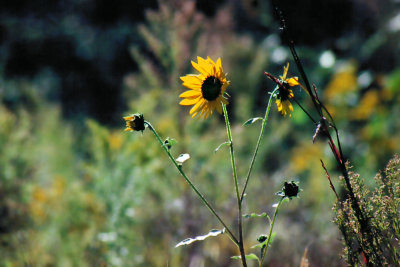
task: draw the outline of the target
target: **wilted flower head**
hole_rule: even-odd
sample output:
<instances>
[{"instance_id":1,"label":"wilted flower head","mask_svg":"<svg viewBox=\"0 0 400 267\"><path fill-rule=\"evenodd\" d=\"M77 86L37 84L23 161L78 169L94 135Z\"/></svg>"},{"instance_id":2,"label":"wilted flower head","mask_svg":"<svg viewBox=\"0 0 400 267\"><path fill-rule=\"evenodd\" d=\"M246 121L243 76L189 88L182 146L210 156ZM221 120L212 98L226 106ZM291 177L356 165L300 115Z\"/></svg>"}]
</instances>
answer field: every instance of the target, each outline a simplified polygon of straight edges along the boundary
<instances>
[{"instance_id":1,"label":"wilted flower head","mask_svg":"<svg viewBox=\"0 0 400 267\"><path fill-rule=\"evenodd\" d=\"M200 117L208 118L213 113L214 108L222 115L222 110L221 103L225 104L229 103L224 97L225 90L229 84L223 71L221 60L219 57L216 63L208 57L205 59L197 56L198 63L192 62L192 66L201 73L197 75L193 74L189 74L180 78L183 82L183 86L192 89L179 95L181 98L185 98L180 102L180 105L194 105L189 112L193 117L200 113Z\"/></svg>"},{"instance_id":2,"label":"wilted flower head","mask_svg":"<svg viewBox=\"0 0 400 267\"><path fill-rule=\"evenodd\" d=\"M300 191L300 189L297 182L292 181L290 182L284 182L284 187L283 185L282 191L277 193L279 196L286 197L290 199L293 197L297 197Z\"/></svg>"},{"instance_id":3,"label":"wilted flower head","mask_svg":"<svg viewBox=\"0 0 400 267\"><path fill-rule=\"evenodd\" d=\"M276 95L276 102L279 113L280 111L285 117L288 113L290 118L291 116L291 112L293 111L293 107L290 101L294 96L293 92L290 88L301 84L298 81L298 77L295 77L287 78L287 75L289 67L289 62L284 69L283 75L279 77L279 79L272 75L268 73L265 73L268 77L269 78L275 82L279 87L278 91Z\"/></svg>"},{"instance_id":4,"label":"wilted flower head","mask_svg":"<svg viewBox=\"0 0 400 267\"><path fill-rule=\"evenodd\" d=\"M145 130L144 118L143 114L140 114L136 113L138 114L133 114L129 116L123 117L126 123L126 126L125 131L141 131Z\"/></svg>"}]
</instances>

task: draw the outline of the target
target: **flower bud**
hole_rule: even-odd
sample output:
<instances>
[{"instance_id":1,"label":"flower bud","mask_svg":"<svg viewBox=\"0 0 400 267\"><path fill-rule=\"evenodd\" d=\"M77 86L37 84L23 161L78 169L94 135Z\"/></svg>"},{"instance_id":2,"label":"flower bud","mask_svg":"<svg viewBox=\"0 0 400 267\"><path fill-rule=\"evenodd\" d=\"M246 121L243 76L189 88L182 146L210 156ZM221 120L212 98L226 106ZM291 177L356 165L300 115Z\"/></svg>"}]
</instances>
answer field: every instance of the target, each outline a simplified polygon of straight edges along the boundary
<instances>
[{"instance_id":1,"label":"flower bud","mask_svg":"<svg viewBox=\"0 0 400 267\"><path fill-rule=\"evenodd\" d=\"M143 114L136 113L138 114L133 114L129 116L123 117L126 123L126 126L125 131L142 131L142 133L145 129L144 118Z\"/></svg>"}]
</instances>

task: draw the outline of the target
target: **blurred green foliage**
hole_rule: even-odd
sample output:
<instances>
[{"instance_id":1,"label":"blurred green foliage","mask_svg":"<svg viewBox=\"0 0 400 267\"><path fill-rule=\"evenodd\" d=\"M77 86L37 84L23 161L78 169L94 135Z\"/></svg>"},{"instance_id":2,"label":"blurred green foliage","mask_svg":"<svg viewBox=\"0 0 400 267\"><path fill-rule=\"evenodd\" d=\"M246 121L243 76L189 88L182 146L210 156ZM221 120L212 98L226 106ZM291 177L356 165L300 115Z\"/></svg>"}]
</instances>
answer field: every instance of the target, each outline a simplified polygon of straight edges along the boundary
<instances>
[{"instance_id":1,"label":"blurred green foliage","mask_svg":"<svg viewBox=\"0 0 400 267\"><path fill-rule=\"evenodd\" d=\"M400 163L399 156L395 155L388 163L385 169L374 177L376 185L374 190L369 190L364 181L358 174L351 171L351 166L348 166L353 188L362 210L370 220L369 230L372 234L370 238L362 234L360 221L357 218L349 200L335 203L335 211L336 215L334 220L346 237L344 240L344 254L349 265L352 266L365 263L365 254L360 254L359 248L368 255L374 255L369 260L373 265L388 266L395 266L400 264L400 258L399 243L400 231L399 227L400 219L399 215L400 207ZM354 245L353 240L358 240L359 247Z\"/></svg>"},{"instance_id":2,"label":"blurred green foliage","mask_svg":"<svg viewBox=\"0 0 400 267\"><path fill-rule=\"evenodd\" d=\"M124 122L121 117L120 127L111 127L89 118L82 125L81 114L71 120L64 117L61 104L50 100L60 81L53 77L52 70L44 70L32 78L8 77L1 66L0 104L0 266L103 266L232 266L239 263L229 259L238 252L224 235L185 247L173 248L183 239L205 233L220 226L204 207L173 168L150 133L123 133ZM199 12L193 1L160 1L158 9L146 13L146 22L134 28L145 45L134 41L129 51L139 70L123 77L121 89L127 109L120 117L141 111L164 138L170 137L179 141L172 149L173 154L190 153L191 159L183 166L188 175L225 218L235 218L234 195L228 149L224 147L214 154L215 147L227 140L223 119L216 114L206 121L191 119L187 108L179 106L178 96L183 90L178 77L192 72L190 61L197 56L221 57L231 83L227 90L231 96L228 110L232 123L239 177L244 178L258 134L258 122L246 127L241 126L249 118L262 116L273 84L266 80L263 70L279 75L290 53L281 45L276 30L261 34L236 30L233 14L236 8L228 3L215 10L215 16L208 17ZM273 213L272 204L278 200L273 194L279 191L284 180L300 180L303 191L299 200L290 202L281 211L275 227L277 233L267 259L269 266L292 266L298 264L307 247L310 262L316 266L345 264L338 257L341 250L340 234L332 222L333 215L331 208L335 198L318 159L323 158L333 177L337 177L328 148L323 142L311 143L314 127L296 105L291 119L283 118L274 105L245 200L244 213ZM383 70L369 69L365 65L385 43L375 42L378 32L363 39L353 38L355 48L367 41L364 50L334 55L334 64L324 67L319 62L326 49L319 47L300 47L299 52L309 74L336 120L342 137L344 153L363 177L373 177L400 148L400 69ZM260 234L267 231L268 221L264 218L245 219L244 230L248 252ZM246 10L268 24L273 22L268 5L258 10L248 9L248 1L243 1ZM382 26L381 32L390 43L398 38L398 32L391 32ZM299 88L294 93L307 109L310 105ZM297 75L293 63L289 71L291 76ZM366 179L366 187L374 184Z\"/></svg>"}]
</instances>

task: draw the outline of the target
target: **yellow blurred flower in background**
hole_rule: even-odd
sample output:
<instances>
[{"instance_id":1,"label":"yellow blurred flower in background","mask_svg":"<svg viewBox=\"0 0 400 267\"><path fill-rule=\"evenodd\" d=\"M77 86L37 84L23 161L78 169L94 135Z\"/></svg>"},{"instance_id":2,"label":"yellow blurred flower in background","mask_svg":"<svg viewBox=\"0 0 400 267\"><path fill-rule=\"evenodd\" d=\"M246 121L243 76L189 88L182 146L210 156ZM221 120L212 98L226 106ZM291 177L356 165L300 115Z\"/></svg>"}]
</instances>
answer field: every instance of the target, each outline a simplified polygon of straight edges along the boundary
<instances>
[{"instance_id":1,"label":"yellow blurred flower in background","mask_svg":"<svg viewBox=\"0 0 400 267\"><path fill-rule=\"evenodd\" d=\"M51 186L40 186L38 185L33 188L32 195L32 201L30 205L30 209L33 216L37 221L42 222L46 219L49 211L49 209L53 209L58 206L64 193L66 186L66 182L64 177L60 175L55 175Z\"/></svg>"},{"instance_id":2,"label":"yellow blurred flower in background","mask_svg":"<svg viewBox=\"0 0 400 267\"><path fill-rule=\"evenodd\" d=\"M222 108L221 103L226 104L229 102L224 98L225 91L230 82L226 80L226 76L223 72L222 63L219 57L215 64L208 56L206 60L197 56L198 63L192 62L192 66L201 73L197 75L189 74L180 78L183 82L183 86L192 89L183 93L178 97L184 98L180 103L180 105L194 105L190 111L190 113L194 118L200 111L200 117L208 118L213 113L214 108L222 115Z\"/></svg>"},{"instance_id":3,"label":"yellow blurred flower in background","mask_svg":"<svg viewBox=\"0 0 400 267\"><path fill-rule=\"evenodd\" d=\"M371 91L366 92L360 102L354 109L350 114L353 119L360 120L364 120L369 118L376 109L378 107L380 100L381 102L380 97L378 91L374 90L369 90Z\"/></svg>"},{"instance_id":4,"label":"yellow blurred flower in background","mask_svg":"<svg viewBox=\"0 0 400 267\"><path fill-rule=\"evenodd\" d=\"M293 172L298 173L308 170L313 170L311 171L317 170L317 174L321 170L314 167L320 165L319 159L323 157L323 145L318 142L312 145L306 142L300 144L294 148L291 154L290 163L290 167Z\"/></svg>"},{"instance_id":5,"label":"yellow blurred flower in background","mask_svg":"<svg viewBox=\"0 0 400 267\"><path fill-rule=\"evenodd\" d=\"M337 96L356 91L358 86L356 73L356 69L353 65L348 65L341 70L334 74L334 76L326 87L324 92L326 97L330 100L331 100Z\"/></svg>"},{"instance_id":6,"label":"yellow blurred flower in background","mask_svg":"<svg viewBox=\"0 0 400 267\"><path fill-rule=\"evenodd\" d=\"M118 150L122 147L123 141L123 136L118 132L113 132L109 134L107 138L108 138L109 145L112 151L113 150Z\"/></svg>"}]
</instances>

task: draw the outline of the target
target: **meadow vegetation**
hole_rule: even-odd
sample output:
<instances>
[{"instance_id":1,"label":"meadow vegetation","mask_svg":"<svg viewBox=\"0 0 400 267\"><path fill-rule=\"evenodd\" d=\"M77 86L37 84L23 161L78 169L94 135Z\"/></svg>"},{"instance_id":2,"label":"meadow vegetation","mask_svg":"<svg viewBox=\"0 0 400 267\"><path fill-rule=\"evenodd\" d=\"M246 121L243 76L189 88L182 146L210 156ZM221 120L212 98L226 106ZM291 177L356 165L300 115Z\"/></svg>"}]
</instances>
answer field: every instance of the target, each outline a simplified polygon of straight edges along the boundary
<instances>
[{"instance_id":1,"label":"meadow vegetation","mask_svg":"<svg viewBox=\"0 0 400 267\"><path fill-rule=\"evenodd\" d=\"M281 40L278 21L274 20L272 6L260 4L259 10L250 10L269 31L264 34L235 25L235 6L229 1L215 8L213 15L204 14L194 1L159 1L157 8L146 11L144 21L135 25L133 42L126 49L138 68L120 79L121 104L114 119L107 121L82 113L68 113L54 91L62 89L63 80L54 73L51 67L43 68L32 76L8 76L5 60L1 57L0 82L0 266L240 266L242 261L230 258L241 254L227 233L175 248L183 239L207 234L212 229L223 229L221 223L205 206L169 160L163 149L148 129L136 132L124 132L124 117L140 111L163 139L177 140L169 151L177 158L180 154L189 153L191 157L183 165L186 174L232 229L237 227L237 201L228 146L214 150L227 140L224 116L215 112L207 119L191 118L188 107L179 106L179 95L185 91L179 78L193 71L190 61L197 61L196 57L222 58L224 71L229 81L227 110L234 144L239 189L243 187L263 120L244 126L248 118L263 117L271 93L277 85L264 74L264 70L278 78L286 64L290 62L288 77L299 77L300 83L304 83L288 48ZM274 235L264 262L265 266L340 266L366 264L364 252L377 256L369 259L368 264L399 265L400 213L400 103L400 56L393 56L394 64L379 68L379 53L400 39L398 31L384 26L365 36L342 35L338 43L344 46L337 53L322 46L300 45L296 47L310 81L318 86L318 95L334 119L349 172L349 178L359 205L368 220L373 242L360 234L363 230L346 192L346 182L329 145L323 137L313 138L317 126L294 101L290 118L279 113L274 99L242 207L243 219L243 242L246 253L254 253L260 258L260 248L250 248L260 243L260 235L269 236L270 220L281 197L274 194L282 189L284 182L295 181L301 188L299 197L283 203L274 225ZM296 100L314 116L313 103L305 90L298 86L292 88ZM12 27L12 23L3 15L2 24ZM353 38L353 48L346 43L347 38ZM256 266L256 261L248 260L249 266ZM289 21L292 14L283 8Z\"/></svg>"}]
</instances>

